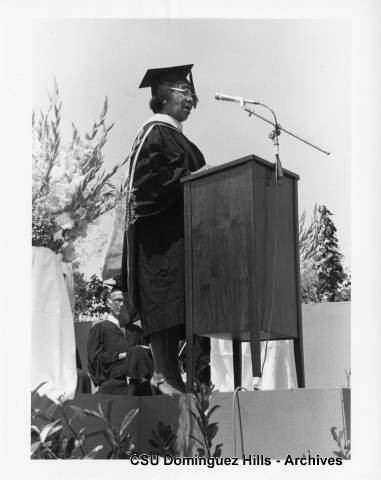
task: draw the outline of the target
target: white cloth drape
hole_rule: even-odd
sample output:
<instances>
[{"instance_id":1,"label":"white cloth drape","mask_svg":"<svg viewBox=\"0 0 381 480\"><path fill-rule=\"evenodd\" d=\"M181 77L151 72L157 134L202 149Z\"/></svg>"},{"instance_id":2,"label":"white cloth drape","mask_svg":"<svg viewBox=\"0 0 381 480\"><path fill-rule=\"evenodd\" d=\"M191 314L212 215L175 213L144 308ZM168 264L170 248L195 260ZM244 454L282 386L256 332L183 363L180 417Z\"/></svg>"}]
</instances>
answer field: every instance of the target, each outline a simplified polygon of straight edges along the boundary
<instances>
[{"instance_id":1,"label":"white cloth drape","mask_svg":"<svg viewBox=\"0 0 381 480\"><path fill-rule=\"evenodd\" d=\"M32 270L32 333L31 364L31 385L32 391L42 383L46 382L39 390L39 394L45 394L54 400L62 396L66 399L74 397L77 379L74 326L68 291L65 282L59 257L48 248L40 247L33 247Z\"/></svg>"},{"instance_id":2,"label":"white cloth drape","mask_svg":"<svg viewBox=\"0 0 381 480\"><path fill-rule=\"evenodd\" d=\"M64 277L64 278L68 293L71 309L73 311L75 304L74 278L73 274L73 270L72 263L69 263L61 261L61 266Z\"/></svg>"},{"instance_id":3,"label":"white cloth drape","mask_svg":"<svg viewBox=\"0 0 381 480\"><path fill-rule=\"evenodd\" d=\"M266 358L263 372L262 379L252 377L250 345L248 342L242 343L242 382L241 386L249 390L253 390L254 385L263 390L288 389L292 389L297 388L295 365L293 350L293 345L291 340L283 341L269 341ZM234 391L234 386L233 366L232 353L232 341L211 338L211 379L217 391ZM263 362L266 342L261 342L261 362Z\"/></svg>"}]
</instances>

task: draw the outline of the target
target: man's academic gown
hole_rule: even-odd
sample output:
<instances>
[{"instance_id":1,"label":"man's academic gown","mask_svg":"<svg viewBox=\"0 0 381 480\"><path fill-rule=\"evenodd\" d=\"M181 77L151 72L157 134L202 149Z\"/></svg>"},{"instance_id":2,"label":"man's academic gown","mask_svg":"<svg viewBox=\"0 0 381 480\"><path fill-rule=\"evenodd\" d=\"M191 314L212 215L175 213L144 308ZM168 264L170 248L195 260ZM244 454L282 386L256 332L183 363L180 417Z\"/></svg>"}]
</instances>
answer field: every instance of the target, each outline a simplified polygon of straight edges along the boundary
<instances>
[{"instance_id":1,"label":"man's academic gown","mask_svg":"<svg viewBox=\"0 0 381 480\"><path fill-rule=\"evenodd\" d=\"M137 344L142 342L142 336L139 328L132 325L126 326L126 336L119 326L109 320L105 320L95 324L91 329L89 333L87 346L88 360L88 370L95 386L99 386L110 379L123 380L127 377L138 379L152 375L153 371L153 365L152 356L149 348ZM121 360L118 359L118 355L123 352L127 352L127 356Z\"/></svg>"}]
</instances>

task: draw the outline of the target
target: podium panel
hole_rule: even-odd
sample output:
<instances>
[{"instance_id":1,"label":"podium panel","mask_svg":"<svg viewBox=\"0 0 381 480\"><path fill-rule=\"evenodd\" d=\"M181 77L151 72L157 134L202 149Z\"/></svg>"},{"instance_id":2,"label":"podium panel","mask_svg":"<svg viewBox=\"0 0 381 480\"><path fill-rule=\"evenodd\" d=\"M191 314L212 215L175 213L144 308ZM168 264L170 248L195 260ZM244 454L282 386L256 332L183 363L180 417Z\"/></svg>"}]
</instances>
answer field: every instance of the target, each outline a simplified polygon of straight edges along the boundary
<instances>
[{"instance_id":1,"label":"podium panel","mask_svg":"<svg viewBox=\"0 0 381 480\"><path fill-rule=\"evenodd\" d=\"M250 317L253 313L254 299L251 294L254 290L253 266L250 261L254 254L254 243L252 223L253 208L250 183L251 179L248 174L249 164L242 164L231 170L223 170L212 176L203 177L191 184L191 236L193 325L199 334L208 334L215 336L227 334L240 338L249 328Z\"/></svg>"},{"instance_id":2,"label":"podium panel","mask_svg":"<svg viewBox=\"0 0 381 480\"><path fill-rule=\"evenodd\" d=\"M229 339L235 342L250 341L252 348L253 376L260 376L259 340L291 339L298 340L296 347L297 362L299 366L299 384L303 385L303 372L301 350L301 317L299 285L297 184L299 176L284 169L284 175L276 184L274 165L258 157L252 155L184 178L186 302L186 315L188 351L192 350L192 338L194 334ZM238 356L240 351L235 343L235 351Z\"/></svg>"}]
</instances>

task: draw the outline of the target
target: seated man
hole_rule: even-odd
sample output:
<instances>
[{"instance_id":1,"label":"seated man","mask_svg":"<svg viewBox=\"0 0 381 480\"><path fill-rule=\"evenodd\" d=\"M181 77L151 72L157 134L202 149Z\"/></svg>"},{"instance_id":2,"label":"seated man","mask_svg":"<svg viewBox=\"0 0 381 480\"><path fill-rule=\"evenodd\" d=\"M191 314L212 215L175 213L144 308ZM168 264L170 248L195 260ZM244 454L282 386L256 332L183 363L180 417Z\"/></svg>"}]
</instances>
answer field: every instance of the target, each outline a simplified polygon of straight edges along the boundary
<instances>
[{"instance_id":1,"label":"seated man","mask_svg":"<svg viewBox=\"0 0 381 480\"><path fill-rule=\"evenodd\" d=\"M107 306L109 310L108 318L94 325L89 332L87 347L88 355L88 369L92 380L95 386L99 386L99 393L119 395L151 395L149 380L153 372L153 361L149 346L139 345L142 341L142 335L139 327L132 324L126 324L127 313L123 303L123 295L119 285L115 285L110 292L107 299Z\"/></svg>"}]
</instances>

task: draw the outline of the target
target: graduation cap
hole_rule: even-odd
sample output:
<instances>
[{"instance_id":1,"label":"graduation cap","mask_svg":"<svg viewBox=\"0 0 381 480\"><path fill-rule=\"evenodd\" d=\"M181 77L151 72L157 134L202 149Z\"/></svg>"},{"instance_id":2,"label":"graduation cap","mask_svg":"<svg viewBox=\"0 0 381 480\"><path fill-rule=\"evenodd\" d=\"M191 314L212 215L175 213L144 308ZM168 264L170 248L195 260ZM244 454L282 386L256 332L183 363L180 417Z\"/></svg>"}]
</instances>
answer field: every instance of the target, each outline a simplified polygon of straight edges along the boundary
<instances>
[{"instance_id":1,"label":"graduation cap","mask_svg":"<svg viewBox=\"0 0 381 480\"><path fill-rule=\"evenodd\" d=\"M162 84L167 81L172 82L185 81L190 84L193 94L195 92L191 70L194 64L189 64L185 65L161 68L148 69L141 82L139 88L151 87L152 96L156 95L158 87ZM189 79L186 78L189 74Z\"/></svg>"},{"instance_id":2,"label":"graduation cap","mask_svg":"<svg viewBox=\"0 0 381 480\"><path fill-rule=\"evenodd\" d=\"M116 291L122 291L122 288L121 279L119 275L108 280L103 282L103 284L107 286L109 289L109 293Z\"/></svg>"}]
</instances>

